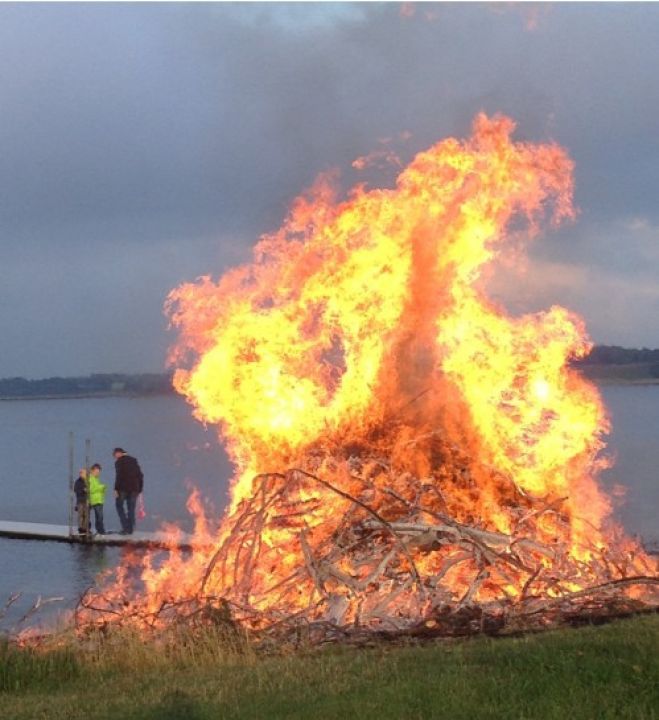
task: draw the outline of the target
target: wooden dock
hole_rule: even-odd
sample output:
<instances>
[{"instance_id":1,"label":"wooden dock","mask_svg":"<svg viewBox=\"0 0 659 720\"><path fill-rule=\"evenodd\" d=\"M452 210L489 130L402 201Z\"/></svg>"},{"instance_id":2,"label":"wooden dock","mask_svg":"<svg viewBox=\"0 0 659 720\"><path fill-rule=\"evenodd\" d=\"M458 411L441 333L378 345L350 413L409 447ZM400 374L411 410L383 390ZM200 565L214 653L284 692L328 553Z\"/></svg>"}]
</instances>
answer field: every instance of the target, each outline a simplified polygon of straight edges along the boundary
<instances>
[{"instance_id":1,"label":"wooden dock","mask_svg":"<svg viewBox=\"0 0 659 720\"><path fill-rule=\"evenodd\" d=\"M52 541L91 545L114 546L128 546L148 548L164 548L193 549L192 535L183 534L176 537L162 531L148 532L136 530L132 535L122 535L117 532L113 532L103 535L95 535L90 538L83 537L75 533L70 535L69 526L38 523L32 523L8 521L0 521L0 537L30 540Z\"/></svg>"}]
</instances>

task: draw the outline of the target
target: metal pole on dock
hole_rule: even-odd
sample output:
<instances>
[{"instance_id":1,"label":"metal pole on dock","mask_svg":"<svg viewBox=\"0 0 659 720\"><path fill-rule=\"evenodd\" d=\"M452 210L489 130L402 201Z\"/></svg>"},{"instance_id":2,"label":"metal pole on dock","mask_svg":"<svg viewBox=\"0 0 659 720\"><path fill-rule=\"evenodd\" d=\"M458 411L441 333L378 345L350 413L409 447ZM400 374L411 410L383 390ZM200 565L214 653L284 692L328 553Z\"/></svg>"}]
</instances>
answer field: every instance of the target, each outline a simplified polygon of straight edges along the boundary
<instances>
[{"instance_id":1,"label":"metal pole on dock","mask_svg":"<svg viewBox=\"0 0 659 720\"><path fill-rule=\"evenodd\" d=\"M85 439L85 465L87 489L87 498L86 502L87 506L86 519L88 531L86 534L85 538L87 542L91 541L91 516L90 493L90 458L91 440L88 438Z\"/></svg>"},{"instance_id":2,"label":"metal pole on dock","mask_svg":"<svg viewBox=\"0 0 659 720\"><path fill-rule=\"evenodd\" d=\"M69 536L73 535L74 491L74 433L69 431Z\"/></svg>"}]
</instances>

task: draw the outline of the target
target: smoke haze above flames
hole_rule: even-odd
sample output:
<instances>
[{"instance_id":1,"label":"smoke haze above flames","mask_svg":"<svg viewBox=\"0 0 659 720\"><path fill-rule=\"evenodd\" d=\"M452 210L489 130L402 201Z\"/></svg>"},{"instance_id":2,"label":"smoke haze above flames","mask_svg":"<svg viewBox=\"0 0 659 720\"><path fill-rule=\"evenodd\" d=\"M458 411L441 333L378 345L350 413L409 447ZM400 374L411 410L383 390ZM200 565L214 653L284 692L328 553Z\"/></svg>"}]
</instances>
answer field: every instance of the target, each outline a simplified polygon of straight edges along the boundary
<instances>
[{"instance_id":1,"label":"smoke haze above flames","mask_svg":"<svg viewBox=\"0 0 659 720\"><path fill-rule=\"evenodd\" d=\"M492 282L492 294L516 312L544 308L556 302L582 314L596 342L659 346L659 208L655 202L659 181L659 86L656 82L659 6L561 5L535 12L519 6L431 5L404 10L395 4L249 5L7 5L0 7L1 96L0 153L2 260L0 267L0 326L3 331L0 376L161 370L169 342L161 305L171 287L246 260L258 235L279 227L291 200L327 168L340 168L347 188L357 179L352 161L391 146L405 160L445 136L467 137L474 114L503 112L516 119L519 139L559 142L575 161L577 222L535 241L527 270L511 278L508 269ZM374 183L391 177L376 166L364 174Z\"/></svg>"}]
</instances>

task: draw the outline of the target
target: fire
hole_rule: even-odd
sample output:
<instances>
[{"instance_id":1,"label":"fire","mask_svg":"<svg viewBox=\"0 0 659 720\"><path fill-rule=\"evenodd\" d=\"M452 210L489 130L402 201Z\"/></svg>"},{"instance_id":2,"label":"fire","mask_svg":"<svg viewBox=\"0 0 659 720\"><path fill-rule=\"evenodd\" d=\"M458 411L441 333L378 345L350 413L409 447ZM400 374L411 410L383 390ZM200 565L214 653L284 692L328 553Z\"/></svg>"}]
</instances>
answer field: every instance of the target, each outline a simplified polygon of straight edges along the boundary
<instances>
[{"instance_id":1,"label":"fire","mask_svg":"<svg viewBox=\"0 0 659 720\"><path fill-rule=\"evenodd\" d=\"M469 140L445 139L417 156L399 174L393 187L370 189L359 185L341 198L334 175L322 176L310 191L296 200L283 227L256 244L253 263L228 271L217 283L207 277L173 290L166 307L180 338L171 355L177 390L188 398L198 420L217 425L236 468L229 507L216 533L205 520L197 522L198 549L189 559L174 551L164 566L143 568L141 605L150 609L205 596L231 601L253 625L298 612L339 624L382 621L383 616L419 620L446 604L510 602L530 596L549 598L612 579L611 566L598 555L611 548L610 502L597 483L608 419L597 389L569 367L571 362L591 349L582 321L563 307L514 318L487 297L485 274L509 242L535 238L545 223L555 225L574 218L572 161L559 145L513 142L514 123L506 117L477 115ZM647 572L649 559L629 541L619 540L618 579Z\"/></svg>"}]
</instances>

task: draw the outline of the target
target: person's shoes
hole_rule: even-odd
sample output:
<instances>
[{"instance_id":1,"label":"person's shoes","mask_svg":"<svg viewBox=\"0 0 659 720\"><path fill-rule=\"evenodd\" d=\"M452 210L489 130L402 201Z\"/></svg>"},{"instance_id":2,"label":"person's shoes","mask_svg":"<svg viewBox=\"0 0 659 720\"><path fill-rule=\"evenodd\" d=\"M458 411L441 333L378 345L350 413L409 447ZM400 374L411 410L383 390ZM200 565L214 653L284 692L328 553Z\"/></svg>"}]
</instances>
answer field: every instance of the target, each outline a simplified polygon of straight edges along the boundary
<instances>
[{"instance_id":1,"label":"person's shoes","mask_svg":"<svg viewBox=\"0 0 659 720\"><path fill-rule=\"evenodd\" d=\"M117 534L122 535L127 535L131 534L129 532L125 530L122 530Z\"/></svg>"}]
</instances>

